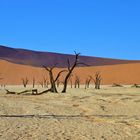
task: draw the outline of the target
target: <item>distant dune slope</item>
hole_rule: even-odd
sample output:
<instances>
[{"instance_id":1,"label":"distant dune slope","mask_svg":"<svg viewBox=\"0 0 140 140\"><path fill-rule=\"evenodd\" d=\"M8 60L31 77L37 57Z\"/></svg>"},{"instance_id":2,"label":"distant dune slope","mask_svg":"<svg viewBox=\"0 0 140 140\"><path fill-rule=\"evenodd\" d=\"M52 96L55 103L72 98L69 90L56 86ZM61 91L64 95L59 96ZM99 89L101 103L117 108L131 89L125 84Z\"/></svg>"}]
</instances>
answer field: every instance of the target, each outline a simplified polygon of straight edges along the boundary
<instances>
[{"instance_id":1,"label":"distant dune slope","mask_svg":"<svg viewBox=\"0 0 140 140\"><path fill-rule=\"evenodd\" d=\"M100 71L102 75L102 84L110 84L115 83L128 84L132 84L136 83L140 84L140 63L133 63L131 64L124 64L114 65L104 66L86 67L82 67L76 68L73 78L74 80L75 75L78 75L80 78L82 83L84 83L85 79L86 78L90 75L93 76L96 71ZM44 75L48 77L47 72L42 68L35 67L22 65L18 64L14 64L10 62L8 62L4 60L0 60L0 71L1 75L4 79L0 81L1 84L21 84L21 78L28 77L30 81L31 84L33 77L35 77L37 82L42 81ZM57 71L61 70L59 69L55 70ZM62 76L61 81L63 78Z\"/></svg>"},{"instance_id":2,"label":"distant dune slope","mask_svg":"<svg viewBox=\"0 0 140 140\"><path fill-rule=\"evenodd\" d=\"M53 66L53 65L57 64L57 67L61 67L63 68L67 66L67 59L69 58L71 61L71 63L74 59L74 55L61 54L57 53L44 52L30 51L32 50L17 49L11 48L4 46L0 45L0 59L19 64L21 64L35 66L39 67L43 65L49 66ZM135 63L140 63L140 61L121 60L117 59L111 59L95 57L80 56L80 61L85 63L91 66L95 66L110 65L118 64Z\"/></svg>"}]
</instances>

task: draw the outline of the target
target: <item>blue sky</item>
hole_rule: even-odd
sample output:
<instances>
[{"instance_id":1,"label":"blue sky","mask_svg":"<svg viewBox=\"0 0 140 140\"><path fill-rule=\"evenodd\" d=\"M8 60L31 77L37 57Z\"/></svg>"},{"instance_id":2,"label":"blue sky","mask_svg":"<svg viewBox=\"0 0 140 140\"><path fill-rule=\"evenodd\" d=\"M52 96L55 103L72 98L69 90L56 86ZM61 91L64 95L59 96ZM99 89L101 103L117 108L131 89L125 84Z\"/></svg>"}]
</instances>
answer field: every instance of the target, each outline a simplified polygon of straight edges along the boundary
<instances>
[{"instance_id":1,"label":"blue sky","mask_svg":"<svg viewBox=\"0 0 140 140\"><path fill-rule=\"evenodd\" d=\"M97 56L113 58L130 59L140 59L140 1L138 0L0 0L0 44L10 46L10 47L31 49L35 50L55 52L66 53L72 54L74 50L75 51L80 52L84 55Z\"/></svg>"}]
</instances>

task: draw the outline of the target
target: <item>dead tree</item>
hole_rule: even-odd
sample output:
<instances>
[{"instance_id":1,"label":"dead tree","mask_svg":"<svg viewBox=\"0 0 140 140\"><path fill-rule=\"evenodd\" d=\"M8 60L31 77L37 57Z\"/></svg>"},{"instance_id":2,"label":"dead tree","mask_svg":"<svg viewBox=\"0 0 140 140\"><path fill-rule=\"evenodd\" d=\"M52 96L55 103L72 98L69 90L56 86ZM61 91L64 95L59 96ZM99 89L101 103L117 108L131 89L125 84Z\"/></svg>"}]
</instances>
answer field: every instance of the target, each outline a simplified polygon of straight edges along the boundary
<instances>
[{"instance_id":1,"label":"dead tree","mask_svg":"<svg viewBox=\"0 0 140 140\"><path fill-rule=\"evenodd\" d=\"M43 89L43 87L47 87L48 89L48 82L47 78L43 76L43 79L42 80L38 82L41 86Z\"/></svg>"},{"instance_id":2,"label":"dead tree","mask_svg":"<svg viewBox=\"0 0 140 140\"><path fill-rule=\"evenodd\" d=\"M6 89L4 90L6 90L6 94L16 94L16 92L12 92Z\"/></svg>"},{"instance_id":3,"label":"dead tree","mask_svg":"<svg viewBox=\"0 0 140 140\"><path fill-rule=\"evenodd\" d=\"M64 86L62 92L62 93L66 93L68 81L72 73L76 66L81 64L84 65L82 64L86 65L84 63L80 63L79 61L79 57L80 53L76 53L75 51L75 59L73 64L71 66L70 61L71 60L67 59L67 65L68 73L67 73L65 78L64 81Z\"/></svg>"},{"instance_id":4,"label":"dead tree","mask_svg":"<svg viewBox=\"0 0 140 140\"><path fill-rule=\"evenodd\" d=\"M55 79L54 76L53 71L55 67L55 66L50 68L45 66L42 66L46 69L45 70L49 72L49 76L50 80L51 88L45 91L48 92L49 91L54 93L58 93L56 86L56 81L58 80L62 73L66 71L67 70L63 70L58 73Z\"/></svg>"},{"instance_id":5,"label":"dead tree","mask_svg":"<svg viewBox=\"0 0 140 140\"><path fill-rule=\"evenodd\" d=\"M80 80L79 76L75 76L75 88L78 88L76 87L80 88Z\"/></svg>"},{"instance_id":6,"label":"dead tree","mask_svg":"<svg viewBox=\"0 0 140 140\"><path fill-rule=\"evenodd\" d=\"M35 86L35 81L36 83L34 76L33 78L33 89Z\"/></svg>"},{"instance_id":7,"label":"dead tree","mask_svg":"<svg viewBox=\"0 0 140 140\"><path fill-rule=\"evenodd\" d=\"M91 80L92 80L92 77L90 75L89 78L86 79L85 84L85 89L89 88Z\"/></svg>"},{"instance_id":8,"label":"dead tree","mask_svg":"<svg viewBox=\"0 0 140 140\"><path fill-rule=\"evenodd\" d=\"M85 85L85 89L87 89L87 80L86 78Z\"/></svg>"},{"instance_id":9,"label":"dead tree","mask_svg":"<svg viewBox=\"0 0 140 140\"><path fill-rule=\"evenodd\" d=\"M101 80L102 80L100 73L101 72L96 72L94 81L95 85L95 89L100 89Z\"/></svg>"},{"instance_id":10,"label":"dead tree","mask_svg":"<svg viewBox=\"0 0 140 140\"><path fill-rule=\"evenodd\" d=\"M32 95L37 95L38 93L37 89L32 89Z\"/></svg>"},{"instance_id":11,"label":"dead tree","mask_svg":"<svg viewBox=\"0 0 140 140\"><path fill-rule=\"evenodd\" d=\"M93 80L95 84L95 89L100 89L101 80L102 80L100 72L96 72L95 74L95 78L93 78Z\"/></svg>"},{"instance_id":12,"label":"dead tree","mask_svg":"<svg viewBox=\"0 0 140 140\"><path fill-rule=\"evenodd\" d=\"M23 87L24 85L25 89L29 81L27 77L25 78L20 79L22 80Z\"/></svg>"},{"instance_id":13,"label":"dead tree","mask_svg":"<svg viewBox=\"0 0 140 140\"><path fill-rule=\"evenodd\" d=\"M48 81L46 77L44 75L43 79L43 83L44 87L47 87L48 89Z\"/></svg>"},{"instance_id":14,"label":"dead tree","mask_svg":"<svg viewBox=\"0 0 140 140\"><path fill-rule=\"evenodd\" d=\"M44 82L42 81L37 82L40 84L43 89L44 86Z\"/></svg>"}]
</instances>

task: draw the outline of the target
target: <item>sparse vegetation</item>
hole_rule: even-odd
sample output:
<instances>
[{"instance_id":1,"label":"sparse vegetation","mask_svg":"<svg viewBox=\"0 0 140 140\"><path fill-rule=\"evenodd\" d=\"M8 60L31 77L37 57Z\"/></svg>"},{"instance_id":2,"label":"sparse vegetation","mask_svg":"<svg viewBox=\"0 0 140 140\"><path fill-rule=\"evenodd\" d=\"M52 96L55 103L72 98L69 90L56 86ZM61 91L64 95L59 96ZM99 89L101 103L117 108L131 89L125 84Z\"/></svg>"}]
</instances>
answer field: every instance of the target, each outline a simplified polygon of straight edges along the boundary
<instances>
[{"instance_id":1,"label":"sparse vegetation","mask_svg":"<svg viewBox=\"0 0 140 140\"><path fill-rule=\"evenodd\" d=\"M100 72L96 72L95 74L95 78L92 78L94 82L95 86L95 89L100 89L101 81L102 80Z\"/></svg>"},{"instance_id":2,"label":"sparse vegetation","mask_svg":"<svg viewBox=\"0 0 140 140\"><path fill-rule=\"evenodd\" d=\"M40 84L43 89L43 87L48 88L49 83L47 77L43 76L42 80L41 80L37 83L39 83L39 86Z\"/></svg>"},{"instance_id":3,"label":"sparse vegetation","mask_svg":"<svg viewBox=\"0 0 140 140\"><path fill-rule=\"evenodd\" d=\"M34 76L33 78L33 89L35 86L35 81L36 83Z\"/></svg>"},{"instance_id":4,"label":"sparse vegetation","mask_svg":"<svg viewBox=\"0 0 140 140\"><path fill-rule=\"evenodd\" d=\"M89 88L92 78L90 75L86 80L85 83L85 89Z\"/></svg>"},{"instance_id":5,"label":"sparse vegetation","mask_svg":"<svg viewBox=\"0 0 140 140\"><path fill-rule=\"evenodd\" d=\"M76 75L75 78L75 88L78 88L76 87L80 88L80 77Z\"/></svg>"},{"instance_id":6,"label":"sparse vegetation","mask_svg":"<svg viewBox=\"0 0 140 140\"><path fill-rule=\"evenodd\" d=\"M27 85L29 82L29 81L27 77L25 78L20 79L22 80L22 83L25 89L27 86Z\"/></svg>"}]
</instances>

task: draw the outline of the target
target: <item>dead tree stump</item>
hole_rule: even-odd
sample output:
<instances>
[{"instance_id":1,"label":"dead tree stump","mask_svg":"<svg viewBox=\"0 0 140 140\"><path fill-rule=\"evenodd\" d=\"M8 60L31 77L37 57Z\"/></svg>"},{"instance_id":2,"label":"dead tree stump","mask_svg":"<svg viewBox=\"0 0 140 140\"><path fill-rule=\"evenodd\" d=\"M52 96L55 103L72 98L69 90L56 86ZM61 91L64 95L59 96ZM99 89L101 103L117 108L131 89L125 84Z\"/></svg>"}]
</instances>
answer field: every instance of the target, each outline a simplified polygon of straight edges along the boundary
<instances>
[{"instance_id":1,"label":"dead tree stump","mask_svg":"<svg viewBox=\"0 0 140 140\"><path fill-rule=\"evenodd\" d=\"M34 95L38 94L38 93L37 89L33 89L32 91L32 95Z\"/></svg>"}]
</instances>

